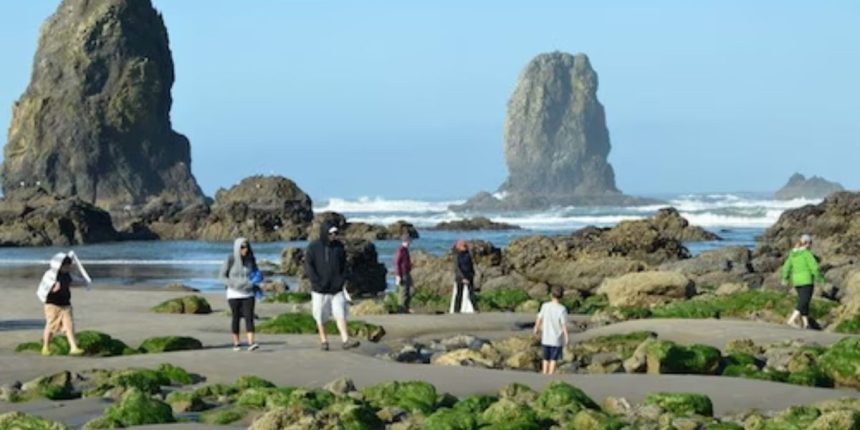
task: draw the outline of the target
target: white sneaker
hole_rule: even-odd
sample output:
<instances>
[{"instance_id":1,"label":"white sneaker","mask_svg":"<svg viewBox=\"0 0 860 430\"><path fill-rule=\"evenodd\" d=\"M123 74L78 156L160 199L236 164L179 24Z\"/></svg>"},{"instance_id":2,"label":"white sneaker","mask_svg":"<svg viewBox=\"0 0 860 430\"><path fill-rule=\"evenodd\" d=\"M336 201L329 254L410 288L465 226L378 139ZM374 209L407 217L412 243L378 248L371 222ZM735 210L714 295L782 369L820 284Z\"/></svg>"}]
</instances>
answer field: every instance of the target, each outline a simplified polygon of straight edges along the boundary
<instances>
[{"instance_id":1,"label":"white sneaker","mask_svg":"<svg viewBox=\"0 0 860 430\"><path fill-rule=\"evenodd\" d=\"M249 345L247 349L249 351L254 351L260 348L258 343L254 343L250 345Z\"/></svg>"},{"instance_id":2,"label":"white sneaker","mask_svg":"<svg viewBox=\"0 0 860 430\"><path fill-rule=\"evenodd\" d=\"M232 349L234 350L232 351L241 351L241 347L238 345L234 345Z\"/></svg>"}]
</instances>

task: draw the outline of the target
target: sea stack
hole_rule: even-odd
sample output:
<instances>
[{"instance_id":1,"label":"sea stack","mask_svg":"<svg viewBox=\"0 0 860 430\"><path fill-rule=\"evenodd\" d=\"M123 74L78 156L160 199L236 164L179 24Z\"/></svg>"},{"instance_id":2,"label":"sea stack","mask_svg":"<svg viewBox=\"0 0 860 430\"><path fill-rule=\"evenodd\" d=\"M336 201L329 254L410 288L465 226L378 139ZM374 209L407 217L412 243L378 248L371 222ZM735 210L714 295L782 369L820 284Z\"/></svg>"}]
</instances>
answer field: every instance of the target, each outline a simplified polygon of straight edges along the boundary
<instances>
[{"instance_id":1,"label":"sea stack","mask_svg":"<svg viewBox=\"0 0 860 430\"><path fill-rule=\"evenodd\" d=\"M806 199L822 199L835 192L844 191L844 187L838 183L829 181L819 176L813 176L807 179L805 176L799 173L795 173L789 179L785 186L784 186L774 194L777 200L788 200L805 198Z\"/></svg>"},{"instance_id":2,"label":"sea stack","mask_svg":"<svg viewBox=\"0 0 860 430\"><path fill-rule=\"evenodd\" d=\"M109 211L144 204L151 199L160 198L184 204L203 202L204 196L190 170L191 159L189 139L171 129L170 113L174 68L165 27L161 16L148 0L64 0L42 27L29 86L15 105L4 154L2 187L6 199L23 199L35 192L44 192L58 198L75 197Z\"/></svg>"},{"instance_id":3,"label":"sea stack","mask_svg":"<svg viewBox=\"0 0 860 430\"><path fill-rule=\"evenodd\" d=\"M603 106L597 98L598 77L586 55L555 52L539 55L530 62L522 72L509 102L504 127L504 150L509 176L499 189L504 197L500 199L483 192L459 208L468 209L535 209L561 205L631 205L649 203L645 200L624 195L616 188L614 170L607 160L611 147Z\"/></svg>"}]
</instances>

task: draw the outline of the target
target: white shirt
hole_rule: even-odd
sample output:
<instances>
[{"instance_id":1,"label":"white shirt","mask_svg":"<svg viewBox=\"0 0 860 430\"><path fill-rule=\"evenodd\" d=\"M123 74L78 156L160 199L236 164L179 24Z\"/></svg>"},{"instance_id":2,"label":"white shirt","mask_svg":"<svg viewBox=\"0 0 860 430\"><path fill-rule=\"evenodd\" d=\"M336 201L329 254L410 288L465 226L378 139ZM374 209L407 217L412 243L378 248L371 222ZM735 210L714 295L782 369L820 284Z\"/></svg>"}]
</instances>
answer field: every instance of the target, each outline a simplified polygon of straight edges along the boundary
<instances>
[{"instance_id":1,"label":"white shirt","mask_svg":"<svg viewBox=\"0 0 860 430\"><path fill-rule=\"evenodd\" d=\"M542 305L539 313L542 323L541 332L542 330L542 345L559 347L563 345L563 327L565 327L567 322L567 311L565 307L559 303L547 302Z\"/></svg>"}]
</instances>

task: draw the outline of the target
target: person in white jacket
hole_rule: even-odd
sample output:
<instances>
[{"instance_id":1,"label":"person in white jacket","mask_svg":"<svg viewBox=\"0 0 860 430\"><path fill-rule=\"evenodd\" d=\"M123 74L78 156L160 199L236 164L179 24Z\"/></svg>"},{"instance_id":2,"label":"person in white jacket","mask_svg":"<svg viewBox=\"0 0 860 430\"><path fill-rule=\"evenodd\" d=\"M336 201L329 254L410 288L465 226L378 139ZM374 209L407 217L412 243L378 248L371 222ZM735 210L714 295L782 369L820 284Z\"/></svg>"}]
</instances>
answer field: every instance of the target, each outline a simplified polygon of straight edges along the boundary
<instances>
[{"instance_id":1,"label":"person in white jacket","mask_svg":"<svg viewBox=\"0 0 860 430\"><path fill-rule=\"evenodd\" d=\"M70 287L89 284L91 280L74 253L70 251L69 253L56 253L50 261L50 267L44 274L36 294L44 304L46 323L43 335L42 355L50 355L50 342L53 335L65 332L70 348L69 355L80 355L85 352L78 347L75 333L71 300L71 292ZM71 276L73 270L77 270L81 276L81 278Z\"/></svg>"}]
</instances>

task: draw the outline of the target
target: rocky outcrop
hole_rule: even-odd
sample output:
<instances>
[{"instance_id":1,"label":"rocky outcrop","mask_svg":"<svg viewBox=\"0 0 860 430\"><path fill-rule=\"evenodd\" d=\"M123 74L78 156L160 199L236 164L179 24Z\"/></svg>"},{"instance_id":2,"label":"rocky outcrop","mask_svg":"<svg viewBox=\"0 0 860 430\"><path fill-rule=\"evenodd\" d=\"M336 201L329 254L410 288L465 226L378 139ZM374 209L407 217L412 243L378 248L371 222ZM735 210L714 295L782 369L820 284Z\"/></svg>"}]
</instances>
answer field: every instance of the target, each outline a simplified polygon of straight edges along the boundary
<instances>
[{"instance_id":1,"label":"rocky outcrop","mask_svg":"<svg viewBox=\"0 0 860 430\"><path fill-rule=\"evenodd\" d=\"M668 303L678 299L686 299L694 296L696 292L694 283L684 275L676 272L649 271L640 273L631 273L615 278L605 280L598 289L596 293L607 295L610 306L621 307L648 307Z\"/></svg>"},{"instance_id":2,"label":"rocky outcrop","mask_svg":"<svg viewBox=\"0 0 860 430\"><path fill-rule=\"evenodd\" d=\"M388 226L375 225L359 222L348 222L345 216L337 212L327 211L315 215L311 224L307 229L307 237L313 239L318 235L320 225L327 223L338 227L341 238L360 240L398 240L403 234L407 234L414 239L421 237L416 228L410 223L400 220Z\"/></svg>"},{"instance_id":3,"label":"rocky outcrop","mask_svg":"<svg viewBox=\"0 0 860 430\"><path fill-rule=\"evenodd\" d=\"M159 198L152 200L142 208L114 213L114 221L127 239L201 240L231 240L237 237L245 237L254 242L262 242L284 240L299 240L307 238L307 229L313 218L311 198L291 180L280 176L253 176L244 179L238 184L228 189L219 190L211 207L204 203L185 205Z\"/></svg>"},{"instance_id":4,"label":"rocky outcrop","mask_svg":"<svg viewBox=\"0 0 860 430\"><path fill-rule=\"evenodd\" d=\"M186 204L203 201L203 195L190 170L190 141L171 129L170 114L174 69L166 30L161 17L149 1L107 0L95 2L86 0L64 0L42 28L29 86L14 106L3 163L3 192L6 199L20 200L37 189L62 198L74 197L108 210L143 204L156 197Z\"/></svg>"},{"instance_id":5,"label":"rocky outcrop","mask_svg":"<svg viewBox=\"0 0 860 430\"><path fill-rule=\"evenodd\" d=\"M796 173L791 176L786 185L775 193L775 198L779 200L806 199L815 199L824 198L835 192L844 191L844 187L836 182L832 182L817 176L813 176L807 179L801 173Z\"/></svg>"},{"instance_id":6,"label":"rocky outcrop","mask_svg":"<svg viewBox=\"0 0 860 430\"><path fill-rule=\"evenodd\" d=\"M765 231L758 239L758 243L753 264L757 271L765 273L772 273L780 267L784 258L803 234L810 234L813 239L812 251L821 261L822 268L830 278L830 272L838 270L842 267L856 265L860 256L860 192L838 192L827 197L822 203L785 211L776 223ZM841 270L843 277L845 271Z\"/></svg>"},{"instance_id":7,"label":"rocky outcrop","mask_svg":"<svg viewBox=\"0 0 860 430\"><path fill-rule=\"evenodd\" d=\"M117 240L119 236L112 225L110 215L105 211L77 198L69 198L63 199L45 195L43 191L29 194L29 198L23 201L7 200L0 202L0 246L61 246L105 242Z\"/></svg>"},{"instance_id":8,"label":"rocky outcrop","mask_svg":"<svg viewBox=\"0 0 860 430\"><path fill-rule=\"evenodd\" d=\"M291 180L280 176L253 176L244 179L237 185L227 190L222 189L217 192L211 210L211 214L198 235L202 240L228 240L238 237L245 237L253 241L295 240L305 238L306 229L313 219L312 203L310 197Z\"/></svg>"},{"instance_id":9,"label":"rocky outcrop","mask_svg":"<svg viewBox=\"0 0 860 430\"><path fill-rule=\"evenodd\" d=\"M681 273L693 279L697 286L712 287L735 284L757 287L762 283L762 275L756 273L752 264L752 253L748 248L740 246L732 246L703 252L693 258L677 261L664 263L658 268L663 271L673 271ZM738 287L726 287L726 289L736 288Z\"/></svg>"},{"instance_id":10,"label":"rocky outcrop","mask_svg":"<svg viewBox=\"0 0 860 430\"><path fill-rule=\"evenodd\" d=\"M515 225L499 222L495 222L485 217L477 216L479 217L470 218L459 220L441 222L434 227L433 230L462 231L497 230L518 230L521 228Z\"/></svg>"},{"instance_id":11,"label":"rocky outcrop","mask_svg":"<svg viewBox=\"0 0 860 430\"><path fill-rule=\"evenodd\" d=\"M623 195L616 187L613 167L606 161L610 150L610 141L603 107L597 98L598 78L586 55L555 52L539 55L526 66L509 101L504 128L504 152L510 176L498 190L504 194L502 200L483 192L456 209L512 210L545 208L556 205L626 205L647 204L648 200Z\"/></svg>"}]
</instances>

